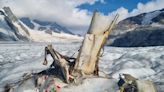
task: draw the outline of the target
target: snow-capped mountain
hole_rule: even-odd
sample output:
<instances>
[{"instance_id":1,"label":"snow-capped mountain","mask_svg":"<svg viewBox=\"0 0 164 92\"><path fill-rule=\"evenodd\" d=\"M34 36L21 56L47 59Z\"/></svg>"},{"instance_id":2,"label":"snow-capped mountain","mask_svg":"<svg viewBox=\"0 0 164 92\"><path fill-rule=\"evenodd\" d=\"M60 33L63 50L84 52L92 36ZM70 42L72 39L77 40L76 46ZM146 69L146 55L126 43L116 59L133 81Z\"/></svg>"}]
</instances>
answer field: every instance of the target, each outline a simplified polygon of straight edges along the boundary
<instances>
[{"instance_id":1,"label":"snow-capped mountain","mask_svg":"<svg viewBox=\"0 0 164 92\"><path fill-rule=\"evenodd\" d=\"M116 28L117 29L121 29L126 30L131 28L135 28L141 26L149 26L155 24L155 23L160 25L164 25L164 9L160 9L162 10L158 10L146 13L143 13L136 16L130 17L119 22Z\"/></svg>"},{"instance_id":2,"label":"snow-capped mountain","mask_svg":"<svg viewBox=\"0 0 164 92\"><path fill-rule=\"evenodd\" d=\"M65 41L78 41L82 39L83 38L76 35L75 35L68 30L64 27L61 26L54 22L55 23L49 22L45 22L37 20L31 20L28 18L21 18L22 21L19 20L12 12L9 7L6 7L1 10L0 11L0 41L29 41L44 42L48 42Z\"/></svg>"},{"instance_id":3,"label":"snow-capped mountain","mask_svg":"<svg viewBox=\"0 0 164 92\"><path fill-rule=\"evenodd\" d=\"M18 40L18 39L14 33L13 31L12 33L12 28L11 30L10 26L8 26L7 22L5 20L5 16L1 15L3 14L1 11L0 18L0 40L2 41L7 40L5 41L11 40L15 40L13 41L17 40ZM9 31L6 31L7 30Z\"/></svg>"},{"instance_id":4,"label":"snow-capped mountain","mask_svg":"<svg viewBox=\"0 0 164 92\"><path fill-rule=\"evenodd\" d=\"M160 9L162 10L158 10L147 13L140 14L136 16L130 17L119 22L116 26L112 32L110 37L108 43L109 44L113 46L121 46L125 47L146 46L155 46L164 45L164 27L164 9Z\"/></svg>"},{"instance_id":5,"label":"snow-capped mountain","mask_svg":"<svg viewBox=\"0 0 164 92\"><path fill-rule=\"evenodd\" d=\"M71 32L66 28L56 23L57 22L42 21L35 19L33 19L33 20L27 17L23 17L19 19L29 28L30 35L33 41L42 42L54 42L58 41L56 42L61 41L76 41L80 40L81 42L82 38L83 37L79 37L79 36L74 34Z\"/></svg>"},{"instance_id":6,"label":"snow-capped mountain","mask_svg":"<svg viewBox=\"0 0 164 92\"><path fill-rule=\"evenodd\" d=\"M35 19L31 20L31 19L27 17L23 17L19 19L30 28L36 30L50 32L52 31L58 33L63 33L74 34L71 32L66 28L56 23L56 22L42 21Z\"/></svg>"},{"instance_id":7,"label":"snow-capped mountain","mask_svg":"<svg viewBox=\"0 0 164 92\"><path fill-rule=\"evenodd\" d=\"M20 22L18 18L17 20L17 18L12 12L9 7L4 7L3 10L0 10L0 36L1 34L0 39L2 41L19 41L17 40L21 41L19 40L24 41L30 41L30 36L29 36L30 34L27 28L23 25L21 21Z\"/></svg>"}]
</instances>

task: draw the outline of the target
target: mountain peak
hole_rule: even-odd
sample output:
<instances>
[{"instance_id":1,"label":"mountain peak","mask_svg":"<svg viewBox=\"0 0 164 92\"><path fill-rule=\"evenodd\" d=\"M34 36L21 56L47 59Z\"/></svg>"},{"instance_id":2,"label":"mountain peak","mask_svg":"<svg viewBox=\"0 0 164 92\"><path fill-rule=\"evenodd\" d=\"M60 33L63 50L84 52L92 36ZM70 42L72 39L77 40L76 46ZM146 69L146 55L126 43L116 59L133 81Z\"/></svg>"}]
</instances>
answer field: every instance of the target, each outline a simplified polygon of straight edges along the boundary
<instances>
[{"instance_id":1,"label":"mountain peak","mask_svg":"<svg viewBox=\"0 0 164 92\"><path fill-rule=\"evenodd\" d=\"M42 21L37 19L33 19L33 20L27 17L23 17L19 19L29 27L32 29L38 30L41 31L51 31L59 33L64 33L73 34L73 33L69 31L66 27L62 26L55 22L46 21Z\"/></svg>"},{"instance_id":2,"label":"mountain peak","mask_svg":"<svg viewBox=\"0 0 164 92\"><path fill-rule=\"evenodd\" d=\"M12 12L10 8L8 7L4 7L3 10L0 10L0 31L1 29L0 35L3 35L0 37L2 41L3 40L17 40L30 41L29 35L30 36L28 29L25 27L24 26Z\"/></svg>"},{"instance_id":3,"label":"mountain peak","mask_svg":"<svg viewBox=\"0 0 164 92\"><path fill-rule=\"evenodd\" d=\"M112 32L108 42L108 44L111 44L113 46L133 47L148 46L159 46L164 45L164 27L163 28L164 22L164 9L160 9L162 10L158 10L146 13L143 13L136 16L130 17L121 21L117 24L115 28Z\"/></svg>"},{"instance_id":4,"label":"mountain peak","mask_svg":"<svg viewBox=\"0 0 164 92\"><path fill-rule=\"evenodd\" d=\"M4 7L3 10L0 10L0 40L3 41L33 41L46 42L63 41L71 41L69 40L76 41L76 40L78 41L82 39L83 38L76 35L72 35L74 34L69 31L69 30L62 26L61 26L55 22L42 21L38 20L32 20L26 17L20 19L23 21L20 21L12 12L9 7Z\"/></svg>"},{"instance_id":5,"label":"mountain peak","mask_svg":"<svg viewBox=\"0 0 164 92\"><path fill-rule=\"evenodd\" d=\"M153 12L144 13L134 16L128 18L123 20L118 23L117 27L122 28L120 27L124 28L128 28L126 29L131 28L133 28L134 27L146 25L147 26L153 24L153 23L164 24L164 8L160 10L151 11Z\"/></svg>"}]
</instances>

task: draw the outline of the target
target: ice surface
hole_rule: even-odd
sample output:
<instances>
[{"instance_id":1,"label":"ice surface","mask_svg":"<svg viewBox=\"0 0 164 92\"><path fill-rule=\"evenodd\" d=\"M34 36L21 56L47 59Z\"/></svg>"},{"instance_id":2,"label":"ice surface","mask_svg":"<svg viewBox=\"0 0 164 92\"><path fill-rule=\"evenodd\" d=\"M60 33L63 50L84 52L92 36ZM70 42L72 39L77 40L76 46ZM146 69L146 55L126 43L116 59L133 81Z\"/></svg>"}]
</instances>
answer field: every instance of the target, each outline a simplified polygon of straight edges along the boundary
<instances>
[{"instance_id":1,"label":"ice surface","mask_svg":"<svg viewBox=\"0 0 164 92\"><path fill-rule=\"evenodd\" d=\"M60 90L63 92L76 92L88 92L114 92L108 90L116 90L116 81L118 78L118 74L121 73L127 73L132 75L136 77L136 78L149 80L154 81L158 89L158 92L163 92L164 90L164 76L163 78L164 72L164 61L163 63L164 57L164 47L162 46L157 46L155 47L147 47L129 48L107 47L105 47L103 55L100 57L99 66L100 70L100 74L102 77L104 73L114 78L115 79L109 80L99 78L97 79L92 78L92 79L85 80L83 84L79 86L72 86L68 88L64 88ZM4 86L8 83L11 83L16 82L21 79L22 79L22 75L25 73L32 73L30 72L36 73L48 68L48 66L46 66L42 65L44 58L44 47L49 43L1 43L0 48L0 91L2 91ZM56 43L58 42L54 43L53 42L54 48L54 49L65 55L70 56L72 56L80 47L81 43L70 43L66 42L62 43ZM32 92L33 89L29 89L24 92ZM50 62L48 64L50 65L53 59L49 57ZM106 89L108 91L103 91Z\"/></svg>"},{"instance_id":2,"label":"ice surface","mask_svg":"<svg viewBox=\"0 0 164 92\"><path fill-rule=\"evenodd\" d=\"M117 88L118 90L117 81L113 79L98 78L88 78L90 79L85 79L82 85L74 86L72 86L68 88L64 88L59 91L61 92L116 92Z\"/></svg>"}]
</instances>

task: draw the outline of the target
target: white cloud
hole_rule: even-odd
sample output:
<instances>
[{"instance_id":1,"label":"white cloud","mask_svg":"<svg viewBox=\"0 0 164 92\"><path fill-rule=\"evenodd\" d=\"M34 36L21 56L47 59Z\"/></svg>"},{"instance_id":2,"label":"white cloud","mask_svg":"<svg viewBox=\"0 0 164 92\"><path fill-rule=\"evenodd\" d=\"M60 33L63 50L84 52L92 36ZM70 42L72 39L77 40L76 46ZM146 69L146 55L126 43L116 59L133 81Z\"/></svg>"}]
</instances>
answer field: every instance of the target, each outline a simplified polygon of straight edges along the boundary
<instances>
[{"instance_id":1,"label":"white cloud","mask_svg":"<svg viewBox=\"0 0 164 92\"><path fill-rule=\"evenodd\" d=\"M142 13L148 12L160 9L164 8L164 0L153 0L145 4L141 3L138 3L137 8L138 9L134 9L131 13L130 12L131 16L136 15Z\"/></svg>"},{"instance_id":2,"label":"white cloud","mask_svg":"<svg viewBox=\"0 0 164 92\"><path fill-rule=\"evenodd\" d=\"M39 19L44 20L55 21L60 24L72 30L76 33L82 33L84 34L87 30L91 19L92 13L87 10L81 9L83 10L76 8L76 7L82 4L88 3L92 5L93 4L98 1L99 1L102 3L107 3L103 0L0 0L0 8L2 8L4 6L10 6L13 11L16 15L20 17L27 16L27 17ZM121 20L126 18L130 16L132 16L145 12L153 11L154 10L164 8L164 0L153 0L145 4L140 3L138 4L136 10L135 8L132 12L128 12L128 9L121 7L115 11L112 12L107 15L102 14L100 15L105 17L110 21L116 13L119 13L120 15L119 20Z\"/></svg>"},{"instance_id":3,"label":"white cloud","mask_svg":"<svg viewBox=\"0 0 164 92\"><path fill-rule=\"evenodd\" d=\"M118 8L117 10L112 12L108 14L108 18L110 18L110 19L114 17L114 15L116 15L118 13L120 15L118 21L120 21L128 17L134 16L142 13L149 12L156 10L158 10L164 8L164 0L153 0L145 4L142 3L138 3L137 8L132 10L133 11L129 12L127 11L129 10L123 7Z\"/></svg>"},{"instance_id":4,"label":"white cloud","mask_svg":"<svg viewBox=\"0 0 164 92\"><path fill-rule=\"evenodd\" d=\"M106 4L105 0L100 0L100 1L102 4Z\"/></svg>"},{"instance_id":5,"label":"white cloud","mask_svg":"<svg viewBox=\"0 0 164 92\"><path fill-rule=\"evenodd\" d=\"M98 0L0 0L0 8L1 8L5 6L10 6L12 10L16 16L21 17L27 16L28 17L36 19L46 20L51 21L55 21L60 24L67 27L68 28L74 30L82 30L86 31L90 22L91 16L90 12L86 10L80 10L77 8L76 7L80 5L86 3L93 4ZM79 27L81 28L78 28Z\"/></svg>"},{"instance_id":6,"label":"white cloud","mask_svg":"<svg viewBox=\"0 0 164 92\"><path fill-rule=\"evenodd\" d=\"M129 15L128 9L124 8L125 7L121 7L119 8L115 11L113 11L113 12L108 14L109 19L111 17L112 18L117 14L119 14L119 18L118 21L120 21L128 17Z\"/></svg>"}]
</instances>

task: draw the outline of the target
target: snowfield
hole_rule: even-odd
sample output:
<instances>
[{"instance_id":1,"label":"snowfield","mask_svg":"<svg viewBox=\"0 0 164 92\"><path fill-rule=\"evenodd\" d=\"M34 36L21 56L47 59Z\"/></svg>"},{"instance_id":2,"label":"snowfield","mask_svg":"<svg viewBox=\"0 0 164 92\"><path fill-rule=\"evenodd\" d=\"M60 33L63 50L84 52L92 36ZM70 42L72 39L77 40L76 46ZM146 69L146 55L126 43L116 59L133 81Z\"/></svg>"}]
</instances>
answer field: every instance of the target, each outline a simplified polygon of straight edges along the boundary
<instances>
[{"instance_id":1,"label":"snowfield","mask_svg":"<svg viewBox=\"0 0 164 92\"><path fill-rule=\"evenodd\" d=\"M73 86L68 88L64 88L59 91L64 92L114 92L118 88L116 83L118 79L118 74L121 73L127 73L132 75L136 77L136 78L149 80L153 81L156 85L158 92L164 92L164 51L164 46L157 46L155 47L147 47L127 48L109 47L105 47L101 57L100 58L99 66L100 70L100 75L103 76L105 75L103 74L107 74L113 78L109 80L101 78L98 78L86 79L82 85L78 86ZM36 73L48 68L48 64L47 66L42 65L42 64L44 60L44 48L48 43L9 43L1 42L0 47L0 92L2 92L4 86L9 83L15 83L22 78L23 74L26 73L32 73L30 72ZM65 55L70 56L72 56L80 47L81 43L77 42L71 42L73 43L66 42L62 43L56 42L57 43L53 43L54 49ZM33 91L27 91L27 90L23 92L35 92ZM52 58L48 58L52 63Z\"/></svg>"},{"instance_id":2,"label":"snowfield","mask_svg":"<svg viewBox=\"0 0 164 92\"><path fill-rule=\"evenodd\" d=\"M52 34L51 35L47 33L44 31L33 30L29 29L30 35L30 39L31 37L32 41L39 42L60 42L71 41L69 40L74 41L75 41L75 42L83 39L83 37L80 37L76 35L73 35L65 33L58 33L52 32Z\"/></svg>"}]
</instances>

